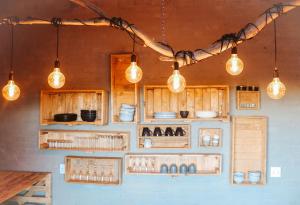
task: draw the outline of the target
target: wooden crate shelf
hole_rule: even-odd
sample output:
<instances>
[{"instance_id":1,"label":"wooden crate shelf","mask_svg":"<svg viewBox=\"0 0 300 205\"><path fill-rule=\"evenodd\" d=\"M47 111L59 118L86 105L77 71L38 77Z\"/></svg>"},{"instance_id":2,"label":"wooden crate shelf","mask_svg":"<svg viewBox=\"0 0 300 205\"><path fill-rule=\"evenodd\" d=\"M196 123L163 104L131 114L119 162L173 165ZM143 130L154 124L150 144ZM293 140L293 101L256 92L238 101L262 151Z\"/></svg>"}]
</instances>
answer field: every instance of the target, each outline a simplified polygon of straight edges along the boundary
<instances>
[{"instance_id":1,"label":"wooden crate shelf","mask_svg":"<svg viewBox=\"0 0 300 205\"><path fill-rule=\"evenodd\" d=\"M167 86L161 85L156 85L154 86L148 85L144 87L144 111L143 113L145 122L170 121L179 121L183 122L202 121L212 120L225 121L229 121L230 117L229 116L229 86L225 85L218 85L214 86L209 85L191 86L187 86L183 92L177 94L173 93L168 90ZM177 112L177 119L155 119L153 115L156 112ZM195 114L196 111L213 111L217 112L218 116L214 118L197 118ZM179 112L184 110L190 111L189 112L188 118L180 118Z\"/></svg>"},{"instance_id":2,"label":"wooden crate shelf","mask_svg":"<svg viewBox=\"0 0 300 205\"><path fill-rule=\"evenodd\" d=\"M111 57L111 100L112 110L111 108L112 122L115 123L122 123L119 118L119 112L122 103L126 104L135 105L136 109L134 117L134 121L135 123L139 121L139 99L138 84L133 84L127 81L125 77L125 72L127 68L131 62L131 54L112 54Z\"/></svg>"},{"instance_id":3,"label":"wooden crate shelf","mask_svg":"<svg viewBox=\"0 0 300 205\"><path fill-rule=\"evenodd\" d=\"M200 128L199 131L198 146L201 147L221 147L222 145L222 129L220 128Z\"/></svg>"},{"instance_id":4,"label":"wooden crate shelf","mask_svg":"<svg viewBox=\"0 0 300 205\"><path fill-rule=\"evenodd\" d=\"M102 125L107 124L107 120L108 104L108 99L107 92L102 90L53 90L49 91L45 90L41 91L40 114L40 123L43 125L57 124L74 125L80 125L84 124L93 125ZM69 122L58 122L54 121L54 115L61 113L73 113L77 114L77 121ZM81 110L97 110L97 116L95 122L90 122L82 121L80 113Z\"/></svg>"},{"instance_id":5,"label":"wooden crate shelf","mask_svg":"<svg viewBox=\"0 0 300 205\"><path fill-rule=\"evenodd\" d=\"M130 133L126 132L113 132L93 131L59 130L41 130L39 134L39 148L46 150L70 150L92 152L122 152L129 151L130 145Z\"/></svg>"},{"instance_id":6,"label":"wooden crate shelf","mask_svg":"<svg viewBox=\"0 0 300 205\"><path fill-rule=\"evenodd\" d=\"M244 182L240 183L240 185L253 185L249 182L248 173L250 171L261 171L261 180L257 183L255 185L262 185L266 184L266 166L267 144L267 118L259 116L242 116L237 117L233 117L232 128L232 138L231 171L231 184L239 184L234 181L234 172L240 172L244 173Z\"/></svg>"},{"instance_id":7,"label":"wooden crate shelf","mask_svg":"<svg viewBox=\"0 0 300 205\"><path fill-rule=\"evenodd\" d=\"M72 183L84 183L102 185L120 185L122 181L122 158L106 157L92 157L70 156L66 156L65 159L65 168L66 166L65 175L65 181Z\"/></svg>"},{"instance_id":8,"label":"wooden crate shelf","mask_svg":"<svg viewBox=\"0 0 300 205\"><path fill-rule=\"evenodd\" d=\"M236 91L236 108L239 110L256 110L260 109L260 91L245 91L240 90Z\"/></svg>"},{"instance_id":9,"label":"wooden crate shelf","mask_svg":"<svg viewBox=\"0 0 300 205\"><path fill-rule=\"evenodd\" d=\"M192 154L188 153L184 154L135 154L129 154L125 155L125 162L126 174L141 175L168 175L172 176L187 175L220 175L222 166L222 154ZM179 173L179 168L181 164L185 164L188 166L192 164L196 165L196 173L189 173L183 174ZM176 164L178 171L177 173L160 173L160 168L163 164L167 165L169 168L172 164Z\"/></svg>"},{"instance_id":10,"label":"wooden crate shelf","mask_svg":"<svg viewBox=\"0 0 300 205\"><path fill-rule=\"evenodd\" d=\"M142 124L138 126L137 141L137 147L141 149L181 149L179 148L187 149L191 147L190 134L190 125L184 124L175 124L177 125L170 124L166 125L166 124L162 125L162 124L157 125L149 124ZM168 127L176 131L176 128L181 127L184 131L184 135L182 136L175 136L175 134L172 136L165 136L164 132L163 134L162 136L153 136L153 132L156 126L157 127L158 127L165 131ZM143 136L143 130L144 128L148 128L151 130L152 134L151 136ZM153 143L151 147L145 147L144 144L145 140L149 140Z\"/></svg>"}]
</instances>

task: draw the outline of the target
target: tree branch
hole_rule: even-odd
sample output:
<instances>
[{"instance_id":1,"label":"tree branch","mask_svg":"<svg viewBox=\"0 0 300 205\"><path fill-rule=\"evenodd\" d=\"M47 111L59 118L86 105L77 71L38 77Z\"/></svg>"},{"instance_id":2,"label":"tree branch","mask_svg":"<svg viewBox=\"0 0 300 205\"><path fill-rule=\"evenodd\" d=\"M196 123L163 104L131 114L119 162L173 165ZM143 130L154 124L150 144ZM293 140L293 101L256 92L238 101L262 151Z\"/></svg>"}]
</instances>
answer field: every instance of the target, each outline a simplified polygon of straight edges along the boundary
<instances>
[{"instance_id":1,"label":"tree branch","mask_svg":"<svg viewBox=\"0 0 300 205\"><path fill-rule=\"evenodd\" d=\"M300 5L300 0L293 0L283 3L277 4L267 10L262 14L258 18L254 23L250 23L236 33L226 34L206 48L204 49L198 49L194 51L186 50L182 50L174 53L172 47L170 46L153 40L133 25L123 19L114 17L110 18L106 16L102 10L94 4L86 0L69 0L72 2L90 10L99 16L96 18L84 20L76 19L68 19L62 20L61 24L71 26L111 26L126 31L131 37L135 35L139 39L141 40L146 47L148 47L161 54L160 60L165 61L178 61L180 66L190 65L215 55L217 55L229 49L254 37L270 23L281 15L290 11ZM51 19L39 19L30 17L25 19L11 18L7 18L0 20L0 24L16 24L25 25L44 24L48 25L52 23Z\"/></svg>"}]
</instances>

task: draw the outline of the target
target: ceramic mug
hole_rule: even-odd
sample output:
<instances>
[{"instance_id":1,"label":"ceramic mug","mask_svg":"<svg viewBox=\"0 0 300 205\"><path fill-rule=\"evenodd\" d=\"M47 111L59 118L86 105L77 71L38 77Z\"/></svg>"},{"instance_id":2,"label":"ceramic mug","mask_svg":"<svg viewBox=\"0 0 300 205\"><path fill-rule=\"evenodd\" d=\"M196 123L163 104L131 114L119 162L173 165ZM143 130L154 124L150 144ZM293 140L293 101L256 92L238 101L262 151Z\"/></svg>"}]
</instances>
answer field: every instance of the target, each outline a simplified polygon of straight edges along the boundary
<instances>
[{"instance_id":1,"label":"ceramic mug","mask_svg":"<svg viewBox=\"0 0 300 205\"><path fill-rule=\"evenodd\" d=\"M151 136L153 134L151 130L147 127L143 127L142 134L142 136Z\"/></svg>"},{"instance_id":2,"label":"ceramic mug","mask_svg":"<svg viewBox=\"0 0 300 205\"><path fill-rule=\"evenodd\" d=\"M195 164L193 163L189 165L188 168L188 173L189 173L193 174L197 172L197 169Z\"/></svg>"},{"instance_id":3,"label":"ceramic mug","mask_svg":"<svg viewBox=\"0 0 300 205\"><path fill-rule=\"evenodd\" d=\"M219 144L219 139L220 139L219 135L215 134L214 136L213 134L212 141L212 145L214 146L218 146Z\"/></svg>"},{"instance_id":4,"label":"ceramic mug","mask_svg":"<svg viewBox=\"0 0 300 205\"><path fill-rule=\"evenodd\" d=\"M165 136L173 136L175 134L174 130L170 127L167 127L165 131Z\"/></svg>"},{"instance_id":5,"label":"ceramic mug","mask_svg":"<svg viewBox=\"0 0 300 205\"><path fill-rule=\"evenodd\" d=\"M160 173L166 174L167 172L168 174L168 166L166 164L162 164L160 168Z\"/></svg>"},{"instance_id":6,"label":"ceramic mug","mask_svg":"<svg viewBox=\"0 0 300 205\"><path fill-rule=\"evenodd\" d=\"M211 137L210 135L204 135L202 138L202 142L204 146L209 146L210 145Z\"/></svg>"},{"instance_id":7,"label":"ceramic mug","mask_svg":"<svg viewBox=\"0 0 300 205\"><path fill-rule=\"evenodd\" d=\"M170 173L177 173L178 172L177 165L175 164L171 164L170 167L170 171L169 169Z\"/></svg>"},{"instance_id":8,"label":"ceramic mug","mask_svg":"<svg viewBox=\"0 0 300 205\"><path fill-rule=\"evenodd\" d=\"M149 138L145 138L144 141L144 148L151 148L152 146L152 140Z\"/></svg>"},{"instance_id":9,"label":"ceramic mug","mask_svg":"<svg viewBox=\"0 0 300 205\"><path fill-rule=\"evenodd\" d=\"M163 134L163 130L159 127L155 127L154 131L153 132L153 136L162 136Z\"/></svg>"},{"instance_id":10,"label":"ceramic mug","mask_svg":"<svg viewBox=\"0 0 300 205\"><path fill-rule=\"evenodd\" d=\"M239 184L243 183L244 181L244 173L242 172L234 172L233 177L233 179L234 183Z\"/></svg>"},{"instance_id":11,"label":"ceramic mug","mask_svg":"<svg viewBox=\"0 0 300 205\"><path fill-rule=\"evenodd\" d=\"M185 164L181 164L179 168L179 172L182 174L186 174L188 171L188 166Z\"/></svg>"},{"instance_id":12,"label":"ceramic mug","mask_svg":"<svg viewBox=\"0 0 300 205\"><path fill-rule=\"evenodd\" d=\"M177 127L175 132L175 136L184 136L186 134L185 130L181 127Z\"/></svg>"}]
</instances>

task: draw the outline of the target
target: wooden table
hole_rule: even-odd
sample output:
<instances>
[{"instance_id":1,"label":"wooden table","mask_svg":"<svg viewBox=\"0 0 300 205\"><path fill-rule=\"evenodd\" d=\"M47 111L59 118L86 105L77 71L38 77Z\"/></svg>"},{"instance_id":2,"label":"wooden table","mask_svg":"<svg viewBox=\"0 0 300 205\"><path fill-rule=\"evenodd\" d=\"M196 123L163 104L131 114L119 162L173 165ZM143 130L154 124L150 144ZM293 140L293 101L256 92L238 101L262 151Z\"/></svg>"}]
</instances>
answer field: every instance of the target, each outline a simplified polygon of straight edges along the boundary
<instances>
[{"instance_id":1,"label":"wooden table","mask_svg":"<svg viewBox=\"0 0 300 205\"><path fill-rule=\"evenodd\" d=\"M25 203L26 200L29 200L29 198L36 198L25 194L24 196L18 197L17 195L21 192L25 190L29 191L30 193L30 189L34 186L38 187L43 191L46 193L44 198L42 199L48 199L45 201L49 201L50 198L50 202L47 202L47 204L51 204L51 177L50 173L38 172L31 172L9 171L0 171L0 204L3 202L9 200L7 199L15 198L16 201L22 201L19 203ZM39 184L42 180L44 184ZM32 196L34 191L31 191ZM35 197L38 198L42 198L40 197ZM37 190L36 187L35 190Z\"/></svg>"}]
</instances>

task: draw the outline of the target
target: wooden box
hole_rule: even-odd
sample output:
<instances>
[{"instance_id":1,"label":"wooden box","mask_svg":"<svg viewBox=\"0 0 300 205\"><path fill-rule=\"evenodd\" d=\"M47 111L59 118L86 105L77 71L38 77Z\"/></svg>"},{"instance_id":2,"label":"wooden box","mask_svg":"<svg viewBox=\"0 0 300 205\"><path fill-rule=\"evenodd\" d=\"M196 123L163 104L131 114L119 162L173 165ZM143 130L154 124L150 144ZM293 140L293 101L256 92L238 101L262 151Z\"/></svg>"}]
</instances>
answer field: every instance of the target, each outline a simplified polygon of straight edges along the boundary
<instances>
[{"instance_id":1,"label":"wooden box","mask_svg":"<svg viewBox=\"0 0 300 205\"><path fill-rule=\"evenodd\" d=\"M125 166L127 174L144 175L168 175L172 176L185 175L221 175L222 160L222 156L219 154L193 154L187 153L185 154L129 154L125 155ZM188 173L180 173L180 166L184 164L189 167L191 164L195 165L195 172L191 173L187 172ZM170 173L170 171L166 173L161 173L160 169L162 165L166 165L169 170L171 165L177 165L177 173Z\"/></svg>"},{"instance_id":2,"label":"wooden box","mask_svg":"<svg viewBox=\"0 0 300 205\"><path fill-rule=\"evenodd\" d=\"M221 147L222 145L222 129L218 128L200 128L199 130L199 134L198 145L201 147Z\"/></svg>"},{"instance_id":3,"label":"wooden box","mask_svg":"<svg viewBox=\"0 0 300 205\"><path fill-rule=\"evenodd\" d=\"M103 185L120 185L122 181L122 158L104 157L92 157L70 156L66 156L65 159L65 168L66 166L65 174L65 181L72 183L85 183Z\"/></svg>"},{"instance_id":4,"label":"wooden box","mask_svg":"<svg viewBox=\"0 0 300 205\"><path fill-rule=\"evenodd\" d=\"M112 121L113 123L120 122L119 115L120 108L122 103L133 105L135 105L136 109L134 118L134 122L138 122L139 118L139 103L138 84L134 84L127 81L125 77L125 72L127 68L131 62L131 54L112 54L111 57L111 100L112 110L111 108Z\"/></svg>"},{"instance_id":5,"label":"wooden box","mask_svg":"<svg viewBox=\"0 0 300 205\"><path fill-rule=\"evenodd\" d=\"M92 152L108 152L129 151L130 145L130 133L126 132L114 132L92 131L88 131L66 130L41 130L39 134L39 148L49 150L70 150Z\"/></svg>"},{"instance_id":6,"label":"wooden box","mask_svg":"<svg viewBox=\"0 0 300 205\"><path fill-rule=\"evenodd\" d=\"M190 125L184 124L175 124L177 125L171 124L166 125L158 124L160 125L146 124L142 124L138 126L137 143L137 147L141 149L165 149L163 148L173 149L171 148L177 149L182 148L187 149L191 147L190 134ZM165 136L165 131L168 127L172 129L174 131L179 127L181 127L183 131L184 136L178 136L178 132L176 137L174 133L173 136ZM156 127L158 127L162 129L163 135L161 136L155 136L154 137L153 132ZM148 128L152 132L150 136L143 136L143 130L144 128ZM146 140L149 144L149 140L150 141L152 145L147 147L147 144L145 147L144 143Z\"/></svg>"},{"instance_id":7,"label":"wooden box","mask_svg":"<svg viewBox=\"0 0 300 205\"><path fill-rule=\"evenodd\" d=\"M239 90L241 91L236 91L236 101L237 109L240 110L256 110L260 109L260 91L243 91Z\"/></svg>"},{"instance_id":8,"label":"wooden box","mask_svg":"<svg viewBox=\"0 0 300 205\"><path fill-rule=\"evenodd\" d=\"M208 120L214 120L229 121L229 86L224 85L214 86L187 86L183 92L177 94L170 92L167 86L161 85L163 86L144 86L144 121L148 122L157 121L184 121L191 122L189 121ZM177 112L177 119L155 119L153 115L156 112ZM198 111L214 111L219 115L215 118L197 118L195 114L197 110ZM188 118L180 118L179 112L185 110L189 111Z\"/></svg>"},{"instance_id":9,"label":"wooden box","mask_svg":"<svg viewBox=\"0 0 300 205\"><path fill-rule=\"evenodd\" d=\"M239 184L246 185L251 184L262 185L266 183L266 166L267 144L267 118L258 116L245 116L241 117L233 117L232 128L232 149L231 176L231 183L235 184ZM256 183L250 183L248 175L248 171L257 171L261 172L260 180ZM238 183L234 176L236 172L244 173L244 182Z\"/></svg>"},{"instance_id":10,"label":"wooden box","mask_svg":"<svg viewBox=\"0 0 300 205\"><path fill-rule=\"evenodd\" d=\"M107 120L108 104L108 97L106 91L100 90L53 90L49 91L43 90L45 91L41 91L40 114L40 123L43 125L55 124L78 125L82 124L101 125L107 124ZM73 113L77 114L77 120L70 122L58 122L54 121L54 115L62 113ZM81 116L81 110L97 110L97 116L95 122L90 122L82 121Z\"/></svg>"}]
</instances>

